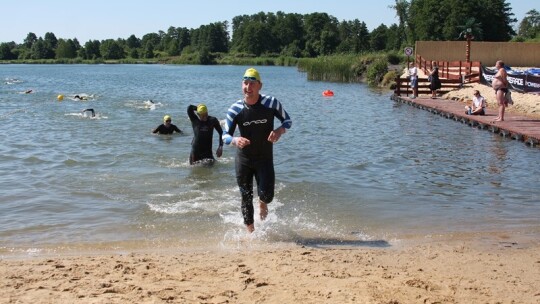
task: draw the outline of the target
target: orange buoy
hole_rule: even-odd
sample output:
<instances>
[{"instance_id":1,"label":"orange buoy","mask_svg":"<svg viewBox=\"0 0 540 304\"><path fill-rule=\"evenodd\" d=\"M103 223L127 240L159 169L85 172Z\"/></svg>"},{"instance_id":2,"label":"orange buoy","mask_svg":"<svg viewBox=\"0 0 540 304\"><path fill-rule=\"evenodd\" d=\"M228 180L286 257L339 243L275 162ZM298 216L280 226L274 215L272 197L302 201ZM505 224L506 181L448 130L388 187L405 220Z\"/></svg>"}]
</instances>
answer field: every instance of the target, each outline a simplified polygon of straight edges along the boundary
<instances>
[{"instance_id":1,"label":"orange buoy","mask_svg":"<svg viewBox=\"0 0 540 304\"><path fill-rule=\"evenodd\" d=\"M329 97L334 96L334 92L330 90L327 90L323 91L322 95L326 97Z\"/></svg>"}]
</instances>

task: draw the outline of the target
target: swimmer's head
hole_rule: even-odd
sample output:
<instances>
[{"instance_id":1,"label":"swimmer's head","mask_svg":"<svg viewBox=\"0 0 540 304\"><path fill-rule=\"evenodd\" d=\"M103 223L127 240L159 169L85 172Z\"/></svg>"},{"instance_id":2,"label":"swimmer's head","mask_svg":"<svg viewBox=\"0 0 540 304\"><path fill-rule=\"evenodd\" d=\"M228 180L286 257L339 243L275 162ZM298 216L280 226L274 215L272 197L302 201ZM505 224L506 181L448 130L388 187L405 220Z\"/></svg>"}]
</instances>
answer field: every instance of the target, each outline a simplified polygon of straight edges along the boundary
<instances>
[{"instance_id":1,"label":"swimmer's head","mask_svg":"<svg viewBox=\"0 0 540 304\"><path fill-rule=\"evenodd\" d=\"M208 112L207 108L205 104L199 104L197 107L197 113L200 115L207 114Z\"/></svg>"},{"instance_id":2,"label":"swimmer's head","mask_svg":"<svg viewBox=\"0 0 540 304\"><path fill-rule=\"evenodd\" d=\"M165 115L163 118L164 122L171 122L171 120L172 120L170 115Z\"/></svg>"},{"instance_id":3,"label":"swimmer's head","mask_svg":"<svg viewBox=\"0 0 540 304\"><path fill-rule=\"evenodd\" d=\"M254 68L250 68L245 71L243 78L244 81L258 81L260 82L261 80L259 72L255 69Z\"/></svg>"}]
</instances>

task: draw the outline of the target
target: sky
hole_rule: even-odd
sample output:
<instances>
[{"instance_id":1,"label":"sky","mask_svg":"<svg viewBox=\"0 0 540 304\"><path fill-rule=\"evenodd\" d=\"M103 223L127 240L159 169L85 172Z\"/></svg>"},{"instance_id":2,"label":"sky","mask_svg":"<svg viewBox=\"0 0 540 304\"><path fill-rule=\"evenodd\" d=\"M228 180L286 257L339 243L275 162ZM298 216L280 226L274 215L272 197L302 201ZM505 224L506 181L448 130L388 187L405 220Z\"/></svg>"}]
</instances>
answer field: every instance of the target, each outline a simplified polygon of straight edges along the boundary
<instances>
[{"instance_id":1,"label":"sky","mask_svg":"<svg viewBox=\"0 0 540 304\"><path fill-rule=\"evenodd\" d=\"M325 12L341 21L358 19L365 22L370 31L382 24L389 25L398 22L394 9L388 7L395 4L394 0L267 0L258 1L214 0L183 1L179 0L131 0L127 1L109 0L48 0L27 0L23 1L3 1L0 10L0 42L11 42L22 43L30 31L43 38L46 32L53 32L57 38L77 38L82 45L89 40L98 40L122 38L126 39L133 34L139 38L148 33L156 33L161 30L166 32L170 26L192 29L215 22L228 21L230 25L233 18L240 15L250 15L262 12L277 12L307 14L315 12ZM507 0L511 5L514 16L519 21L513 26L516 27L530 9L540 10L540 2L528 0Z\"/></svg>"}]
</instances>

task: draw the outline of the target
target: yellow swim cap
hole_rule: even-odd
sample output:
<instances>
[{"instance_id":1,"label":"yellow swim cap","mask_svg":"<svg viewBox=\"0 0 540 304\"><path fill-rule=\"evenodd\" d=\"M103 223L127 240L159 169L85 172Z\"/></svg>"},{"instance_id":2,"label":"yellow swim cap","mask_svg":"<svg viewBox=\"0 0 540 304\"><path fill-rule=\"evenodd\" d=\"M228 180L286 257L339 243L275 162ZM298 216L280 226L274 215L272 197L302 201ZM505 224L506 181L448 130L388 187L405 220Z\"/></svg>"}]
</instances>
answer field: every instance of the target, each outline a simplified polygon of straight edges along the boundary
<instances>
[{"instance_id":1,"label":"yellow swim cap","mask_svg":"<svg viewBox=\"0 0 540 304\"><path fill-rule=\"evenodd\" d=\"M199 104L197 107L197 113L200 114L206 114L208 112L207 108L205 104Z\"/></svg>"},{"instance_id":2,"label":"yellow swim cap","mask_svg":"<svg viewBox=\"0 0 540 304\"><path fill-rule=\"evenodd\" d=\"M250 68L246 70L244 76L244 80L250 80L255 81L253 80L261 81L260 75L258 71L257 70L253 68Z\"/></svg>"},{"instance_id":3,"label":"yellow swim cap","mask_svg":"<svg viewBox=\"0 0 540 304\"><path fill-rule=\"evenodd\" d=\"M60 94L60 95L57 96L58 101L62 101L64 97L64 96Z\"/></svg>"},{"instance_id":4,"label":"yellow swim cap","mask_svg":"<svg viewBox=\"0 0 540 304\"><path fill-rule=\"evenodd\" d=\"M170 115L165 115L163 118L164 121L172 120Z\"/></svg>"}]
</instances>

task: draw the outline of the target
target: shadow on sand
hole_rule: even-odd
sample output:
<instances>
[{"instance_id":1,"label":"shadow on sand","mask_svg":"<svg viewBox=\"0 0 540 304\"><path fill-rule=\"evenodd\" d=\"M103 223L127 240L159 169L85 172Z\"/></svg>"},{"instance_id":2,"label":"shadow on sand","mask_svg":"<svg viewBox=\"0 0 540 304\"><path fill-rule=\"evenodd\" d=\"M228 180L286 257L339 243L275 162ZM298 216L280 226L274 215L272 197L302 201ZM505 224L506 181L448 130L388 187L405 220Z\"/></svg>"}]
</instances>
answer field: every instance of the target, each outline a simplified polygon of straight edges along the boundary
<instances>
[{"instance_id":1,"label":"shadow on sand","mask_svg":"<svg viewBox=\"0 0 540 304\"><path fill-rule=\"evenodd\" d=\"M368 241L362 240L349 240L334 238L304 238L300 237L294 241L296 244L308 247L317 248L356 247L369 247L384 248L392 246L386 241L384 240L372 240Z\"/></svg>"}]
</instances>

